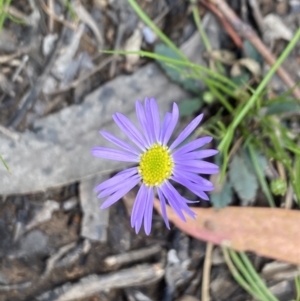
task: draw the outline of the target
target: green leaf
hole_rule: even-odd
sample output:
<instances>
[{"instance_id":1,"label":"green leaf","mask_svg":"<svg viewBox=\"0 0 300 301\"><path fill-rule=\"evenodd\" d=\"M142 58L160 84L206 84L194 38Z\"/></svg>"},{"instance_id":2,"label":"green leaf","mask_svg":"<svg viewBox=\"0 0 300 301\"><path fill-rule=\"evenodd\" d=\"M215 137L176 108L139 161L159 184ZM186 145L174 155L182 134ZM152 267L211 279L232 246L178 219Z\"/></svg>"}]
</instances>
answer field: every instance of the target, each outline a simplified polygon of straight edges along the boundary
<instances>
[{"instance_id":1,"label":"green leaf","mask_svg":"<svg viewBox=\"0 0 300 301\"><path fill-rule=\"evenodd\" d=\"M252 202L255 198L258 187L258 182L256 177L247 165L245 158L240 155L235 155L231 161L229 165L229 176L231 184L241 200L243 205L247 205Z\"/></svg>"},{"instance_id":2,"label":"green leaf","mask_svg":"<svg viewBox=\"0 0 300 301\"><path fill-rule=\"evenodd\" d=\"M284 101L280 102L274 103L267 107L266 115L273 115L287 113L295 112L299 112L300 110L300 106L298 102L296 101Z\"/></svg>"},{"instance_id":3,"label":"green leaf","mask_svg":"<svg viewBox=\"0 0 300 301\"><path fill-rule=\"evenodd\" d=\"M195 93L199 93L199 89L200 87L199 82L191 78L189 78L187 73L188 69L176 66L166 62L159 60L157 60L157 62L171 79L175 82L182 86L182 87L188 91ZM165 56L169 58L180 60L182 60L182 58L175 52L170 47L163 44L157 44L155 47L154 52L157 54Z\"/></svg>"},{"instance_id":4,"label":"green leaf","mask_svg":"<svg viewBox=\"0 0 300 301\"><path fill-rule=\"evenodd\" d=\"M255 155L255 160L257 161L257 165L259 169L261 174L266 175L266 171L268 167L268 159L260 152L255 149L253 152L254 157ZM255 175L256 171L255 170L254 165L249 153L246 149L243 149L242 154L243 159L244 159L247 166L250 171Z\"/></svg>"},{"instance_id":5,"label":"green leaf","mask_svg":"<svg viewBox=\"0 0 300 301\"><path fill-rule=\"evenodd\" d=\"M242 86L248 82L249 82L250 78L250 74L248 72L245 68L242 68L242 73L239 75L234 76L231 78L234 83L239 86Z\"/></svg>"},{"instance_id":6,"label":"green leaf","mask_svg":"<svg viewBox=\"0 0 300 301\"><path fill-rule=\"evenodd\" d=\"M222 186L221 191L213 192L210 195L210 200L214 207L218 208L222 208L225 207L232 202L233 193L231 184L230 182L225 180L225 181Z\"/></svg>"},{"instance_id":7,"label":"green leaf","mask_svg":"<svg viewBox=\"0 0 300 301\"><path fill-rule=\"evenodd\" d=\"M179 108L180 116L182 117L186 116L190 116L194 114L196 112L202 107L203 103L202 99L198 98L194 98L192 99L186 100L182 102L179 103Z\"/></svg>"},{"instance_id":8,"label":"green leaf","mask_svg":"<svg viewBox=\"0 0 300 301\"><path fill-rule=\"evenodd\" d=\"M262 64L264 61L261 55L253 45L247 40L245 40L243 44L244 47L243 48L245 53L244 53L243 57L247 57L251 58L256 61L260 64Z\"/></svg>"}]
</instances>

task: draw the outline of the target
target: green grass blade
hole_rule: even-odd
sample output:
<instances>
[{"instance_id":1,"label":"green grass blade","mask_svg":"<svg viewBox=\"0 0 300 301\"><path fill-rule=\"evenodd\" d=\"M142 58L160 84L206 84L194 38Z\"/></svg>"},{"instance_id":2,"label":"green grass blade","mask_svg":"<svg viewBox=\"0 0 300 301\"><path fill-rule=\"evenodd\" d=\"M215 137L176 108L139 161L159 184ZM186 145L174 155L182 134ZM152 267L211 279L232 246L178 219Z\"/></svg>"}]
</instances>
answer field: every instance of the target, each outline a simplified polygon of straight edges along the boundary
<instances>
[{"instance_id":1,"label":"green grass blade","mask_svg":"<svg viewBox=\"0 0 300 301\"><path fill-rule=\"evenodd\" d=\"M287 57L291 51L295 46L299 40L300 38L300 27L293 38L289 43L285 49L275 63L268 72L249 100L245 105L243 109L234 119L229 127L230 127L233 132L236 128L241 122L242 121L258 99L261 94L266 87L272 77L275 73L278 68ZM225 150L225 146L232 141L231 140L230 133L224 137L219 146L219 150L223 152Z\"/></svg>"},{"instance_id":2,"label":"green grass blade","mask_svg":"<svg viewBox=\"0 0 300 301\"><path fill-rule=\"evenodd\" d=\"M8 171L9 171L9 167L1 155L0 156L0 160L3 164L7 170Z\"/></svg>"},{"instance_id":3,"label":"green grass blade","mask_svg":"<svg viewBox=\"0 0 300 301\"><path fill-rule=\"evenodd\" d=\"M255 155L255 153L253 145L250 142L248 145L248 148L251 160L256 173L260 184L262 189L266 196L268 200L270 208L271 207L275 207L275 203L274 200L264 176L261 171L261 169Z\"/></svg>"},{"instance_id":4,"label":"green grass blade","mask_svg":"<svg viewBox=\"0 0 300 301\"><path fill-rule=\"evenodd\" d=\"M148 17L137 3L135 0L127 0L133 9L144 23L151 28L158 37L175 52L185 61L189 61L186 57L170 39L156 26L152 20Z\"/></svg>"},{"instance_id":5,"label":"green grass blade","mask_svg":"<svg viewBox=\"0 0 300 301\"><path fill-rule=\"evenodd\" d=\"M266 296L267 300L272 301L279 301L270 291L263 281L254 268L252 264L244 252L240 252L240 257L244 265L247 269L252 278L255 282L260 291Z\"/></svg>"}]
</instances>

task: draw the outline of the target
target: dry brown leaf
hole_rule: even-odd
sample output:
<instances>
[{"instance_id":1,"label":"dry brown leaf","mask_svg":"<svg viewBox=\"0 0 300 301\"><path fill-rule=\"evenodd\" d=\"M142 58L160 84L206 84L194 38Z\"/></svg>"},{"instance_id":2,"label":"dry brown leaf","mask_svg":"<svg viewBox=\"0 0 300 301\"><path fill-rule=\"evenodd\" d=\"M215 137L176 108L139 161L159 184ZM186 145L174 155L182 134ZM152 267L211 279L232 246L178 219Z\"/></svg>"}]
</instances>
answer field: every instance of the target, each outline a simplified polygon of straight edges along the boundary
<instances>
[{"instance_id":1,"label":"dry brown leaf","mask_svg":"<svg viewBox=\"0 0 300 301\"><path fill-rule=\"evenodd\" d=\"M208 57L216 61L218 61L228 65L231 65L235 63L237 59L235 54L233 52L226 50L212 50L206 54Z\"/></svg>"},{"instance_id":2,"label":"dry brown leaf","mask_svg":"<svg viewBox=\"0 0 300 301\"><path fill-rule=\"evenodd\" d=\"M249 70L252 74L254 76L257 78L259 78L261 75L261 69L260 64L256 61L250 58L244 58L242 59L241 59L237 62L242 66L243 66Z\"/></svg>"},{"instance_id":3,"label":"dry brown leaf","mask_svg":"<svg viewBox=\"0 0 300 301\"><path fill-rule=\"evenodd\" d=\"M203 208L193 208L197 215L196 221L187 217L187 222L182 221L173 211L170 207L167 207L168 219L184 232L198 239L211 242L218 245L225 245L239 251L252 251L260 255L295 264L300 264L300 211L275 208L228 207L220 210L212 208L207 209ZM161 213L159 201L155 200L155 208Z\"/></svg>"},{"instance_id":4,"label":"dry brown leaf","mask_svg":"<svg viewBox=\"0 0 300 301\"><path fill-rule=\"evenodd\" d=\"M125 44L124 50L128 52L136 52L141 50L142 40L142 34L140 29L138 28L136 28L132 34L127 40ZM127 54L126 57L126 64L127 70L132 70L133 66L137 64L139 60L140 56L137 54Z\"/></svg>"}]
</instances>

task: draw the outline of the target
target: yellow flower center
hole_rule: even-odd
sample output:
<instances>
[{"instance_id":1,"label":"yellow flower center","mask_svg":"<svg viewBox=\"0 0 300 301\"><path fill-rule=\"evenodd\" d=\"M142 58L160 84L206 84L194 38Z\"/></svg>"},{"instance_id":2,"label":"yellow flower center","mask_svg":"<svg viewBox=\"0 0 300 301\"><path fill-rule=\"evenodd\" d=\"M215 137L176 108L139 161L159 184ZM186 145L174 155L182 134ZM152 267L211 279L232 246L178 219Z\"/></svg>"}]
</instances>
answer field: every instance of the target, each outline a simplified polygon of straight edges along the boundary
<instances>
[{"instance_id":1,"label":"yellow flower center","mask_svg":"<svg viewBox=\"0 0 300 301\"><path fill-rule=\"evenodd\" d=\"M162 146L159 144L154 144L151 148L146 151L141 155L139 164L138 171L142 178L145 185L150 186L158 186L171 176L174 164L172 157L169 152L167 146Z\"/></svg>"}]
</instances>

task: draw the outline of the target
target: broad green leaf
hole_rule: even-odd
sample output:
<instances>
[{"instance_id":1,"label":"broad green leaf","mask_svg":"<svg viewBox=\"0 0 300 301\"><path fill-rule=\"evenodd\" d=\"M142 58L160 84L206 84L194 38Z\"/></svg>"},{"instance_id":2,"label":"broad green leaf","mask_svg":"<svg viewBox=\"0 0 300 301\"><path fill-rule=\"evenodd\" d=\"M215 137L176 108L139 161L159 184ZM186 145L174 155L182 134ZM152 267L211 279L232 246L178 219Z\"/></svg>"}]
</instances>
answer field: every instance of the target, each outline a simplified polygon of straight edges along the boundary
<instances>
[{"instance_id":1,"label":"broad green leaf","mask_svg":"<svg viewBox=\"0 0 300 301\"><path fill-rule=\"evenodd\" d=\"M253 154L255 157L255 159L260 170L261 174L265 175L268 167L268 161L266 157L260 152L256 150L254 150ZM255 175L255 170L252 159L251 158L249 152L245 149L244 148L241 154L247 166L251 172Z\"/></svg>"},{"instance_id":2,"label":"broad green leaf","mask_svg":"<svg viewBox=\"0 0 300 301\"><path fill-rule=\"evenodd\" d=\"M192 98L194 99L189 99L179 103L179 108L180 116L184 117L185 116L190 116L194 114L196 112L202 107L203 103L202 99L198 98Z\"/></svg>"},{"instance_id":3,"label":"broad green leaf","mask_svg":"<svg viewBox=\"0 0 300 301\"><path fill-rule=\"evenodd\" d=\"M268 107L266 112L265 115L273 115L287 113L295 112L299 112L300 110L300 104L296 101L284 101L280 102L274 103L269 106Z\"/></svg>"},{"instance_id":4,"label":"broad green leaf","mask_svg":"<svg viewBox=\"0 0 300 301\"><path fill-rule=\"evenodd\" d=\"M256 177L252 171L248 167L245 159L240 155L235 155L231 161L229 165L229 176L232 186L238 195L241 200L243 205L247 205L252 202L255 198L258 187L258 182Z\"/></svg>"},{"instance_id":5,"label":"broad green leaf","mask_svg":"<svg viewBox=\"0 0 300 301\"><path fill-rule=\"evenodd\" d=\"M200 87L199 82L191 78L189 78L187 74L188 70L184 68L173 65L170 64L160 60L157 60L157 62L171 79L175 82L182 86L182 87L188 91L195 93L199 93L199 89ZM159 44L155 46L154 52L157 54L165 56L170 58L179 60L181 59L178 54L173 51L170 47L163 44Z\"/></svg>"},{"instance_id":6,"label":"broad green leaf","mask_svg":"<svg viewBox=\"0 0 300 301\"><path fill-rule=\"evenodd\" d=\"M241 68L242 70L241 74L234 76L231 78L234 83L239 86L242 86L248 82L249 82L250 78L250 74L248 72L245 68Z\"/></svg>"},{"instance_id":7,"label":"broad green leaf","mask_svg":"<svg viewBox=\"0 0 300 301\"><path fill-rule=\"evenodd\" d=\"M260 64L262 64L264 60L263 59L261 55L253 45L247 40L245 40L243 44L244 48L244 53L243 57L247 57L251 58Z\"/></svg>"},{"instance_id":8,"label":"broad green leaf","mask_svg":"<svg viewBox=\"0 0 300 301\"><path fill-rule=\"evenodd\" d=\"M213 192L210 195L210 200L214 207L218 208L222 208L225 207L232 202L233 193L231 183L227 180L225 178L225 181L223 185L222 186L221 191Z\"/></svg>"},{"instance_id":9,"label":"broad green leaf","mask_svg":"<svg viewBox=\"0 0 300 301\"><path fill-rule=\"evenodd\" d=\"M248 152L244 151L245 155L249 158L249 164L250 167L256 175L261 188L265 195L269 203L270 207L275 207L275 203L271 192L268 184L265 178L266 173L268 166L268 161L266 157L264 155L257 151L257 150L250 142L247 148Z\"/></svg>"}]
</instances>

